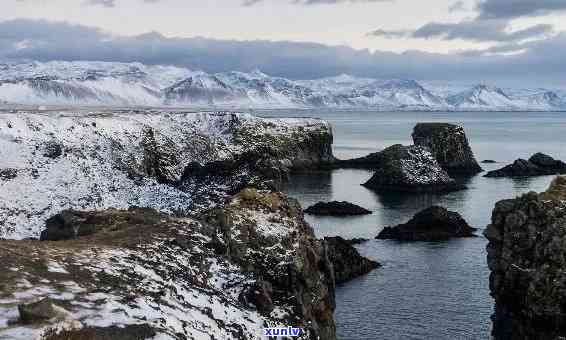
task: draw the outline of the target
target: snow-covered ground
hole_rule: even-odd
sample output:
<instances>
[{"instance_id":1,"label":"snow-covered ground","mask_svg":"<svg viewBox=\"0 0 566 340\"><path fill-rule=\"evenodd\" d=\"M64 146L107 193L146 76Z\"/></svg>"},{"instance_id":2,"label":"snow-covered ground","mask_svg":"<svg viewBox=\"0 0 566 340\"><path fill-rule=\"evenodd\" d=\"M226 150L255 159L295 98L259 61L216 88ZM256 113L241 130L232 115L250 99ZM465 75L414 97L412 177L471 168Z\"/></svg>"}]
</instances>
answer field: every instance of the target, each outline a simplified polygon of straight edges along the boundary
<instances>
[{"instance_id":1,"label":"snow-covered ground","mask_svg":"<svg viewBox=\"0 0 566 340\"><path fill-rule=\"evenodd\" d=\"M543 111L566 110L566 94L561 89L531 88L502 89L492 85L476 84L471 85L423 83L408 79L381 79L361 78L345 75L320 79L296 81L268 75L256 70L250 73L232 72L213 74L171 66L150 66L137 63L87 62L54 62L0 63L0 103L40 105L105 106L197 107L202 108L317 108L395 110L539 110Z\"/></svg>"}]
</instances>

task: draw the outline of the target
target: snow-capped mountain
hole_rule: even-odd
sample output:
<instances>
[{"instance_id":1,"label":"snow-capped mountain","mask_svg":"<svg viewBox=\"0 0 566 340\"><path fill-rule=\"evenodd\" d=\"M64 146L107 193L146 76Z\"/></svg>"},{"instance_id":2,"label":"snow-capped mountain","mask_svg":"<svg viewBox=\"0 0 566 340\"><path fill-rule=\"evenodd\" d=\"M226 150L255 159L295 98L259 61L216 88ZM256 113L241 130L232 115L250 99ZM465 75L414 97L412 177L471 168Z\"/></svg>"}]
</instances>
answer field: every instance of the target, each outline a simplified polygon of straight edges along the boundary
<instances>
[{"instance_id":1,"label":"snow-capped mountain","mask_svg":"<svg viewBox=\"0 0 566 340\"><path fill-rule=\"evenodd\" d=\"M0 103L40 105L105 106L153 106L251 108L321 108L387 110L476 110L480 111L497 110L566 110L566 93L547 89L503 89L488 85L438 87L408 79L382 79L360 78L347 75L311 80L296 81L267 75L258 70L248 73L234 71L214 74L171 66L151 66L137 63L89 62L53 62L0 63Z\"/></svg>"},{"instance_id":2,"label":"snow-capped mountain","mask_svg":"<svg viewBox=\"0 0 566 340\"><path fill-rule=\"evenodd\" d=\"M511 98L501 89L496 87L484 85L478 85L466 91L447 97L447 102L453 106L460 109L475 109L483 107L489 108L510 109L514 108L515 104Z\"/></svg>"}]
</instances>

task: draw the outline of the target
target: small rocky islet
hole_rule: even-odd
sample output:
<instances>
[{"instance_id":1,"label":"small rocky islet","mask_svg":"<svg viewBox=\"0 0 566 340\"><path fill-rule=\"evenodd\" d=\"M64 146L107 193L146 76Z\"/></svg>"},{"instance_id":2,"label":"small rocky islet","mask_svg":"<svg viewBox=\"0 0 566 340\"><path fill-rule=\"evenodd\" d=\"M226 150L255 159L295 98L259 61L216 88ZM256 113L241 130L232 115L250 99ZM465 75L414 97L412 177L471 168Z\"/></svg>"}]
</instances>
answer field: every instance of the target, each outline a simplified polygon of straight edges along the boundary
<instances>
[{"instance_id":1,"label":"small rocky islet","mask_svg":"<svg viewBox=\"0 0 566 340\"><path fill-rule=\"evenodd\" d=\"M432 206L415 214L413 218L406 223L391 227L385 227L378 235L375 239L392 239L402 241L438 241L447 240L451 238L466 237L474 237L475 228L470 227L466 221L457 213L438 206Z\"/></svg>"},{"instance_id":2,"label":"small rocky islet","mask_svg":"<svg viewBox=\"0 0 566 340\"><path fill-rule=\"evenodd\" d=\"M455 124L443 123L418 123L414 128L412 136L415 145L393 145L379 152L355 159L345 160L337 160L334 166L348 168L362 168L375 171L374 175L363 185L375 191L389 191L409 193L427 192L432 193L443 193L465 189L466 187L451 177L453 175L474 175L482 171L471 149L463 128Z\"/></svg>"},{"instance_id":3,"label":"small rocky islet","mask_svg":"<svg viewBox=\"0 0 566 340\"><path fill-rule=\"evenodd\" d=\"M485 177L527 177L551 175L562 174L566 174L566 165L563 161L557 160L550 156L542 153L536 153L527 160L523 159L519 159L508 165L500 169L491 171L486 174Z\"/></svg>"},{"instance_id":4,"label":"small rocky islet","mask_svg":"<svg viewBox=\"0 0 566 340\"><path fill-rule=\"evenodd\" d=\"M359 206L349 202L343 201L333 201L331 202L319 202L305 209L304 211L306 214L322 216L353 216L373 214L371 211Z\"/></svg>"}]
</instances>

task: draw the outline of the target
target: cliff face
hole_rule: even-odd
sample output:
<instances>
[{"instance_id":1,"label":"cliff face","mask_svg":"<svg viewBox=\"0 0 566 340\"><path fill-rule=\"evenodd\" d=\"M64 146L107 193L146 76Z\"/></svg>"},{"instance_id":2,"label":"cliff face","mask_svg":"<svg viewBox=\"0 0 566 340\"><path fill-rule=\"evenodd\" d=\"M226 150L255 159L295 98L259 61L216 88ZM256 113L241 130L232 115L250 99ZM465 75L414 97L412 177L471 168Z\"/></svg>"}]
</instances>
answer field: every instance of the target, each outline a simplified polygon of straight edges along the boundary
<instances>
[{"instance_id":1,"label":"cliff face","mask_svg":"<svg viewBox=\"0 0 566 340\"><path fill-rule=\"evenodd\" d=\"M485 235L488 239L488 264L491 271L490 280L491 294L496 302L495 313L493 317L493 334L496 339L531 339L550 340L566 336L566 265L566 188L566 179L559 177L552 184L548 191L542 194L530 193L515 199L501 201L496 204L492 217L492 222L485 231Z\"/></svg>"},{"instance_id":2,"label":"cliff face","mask_svg":"<svg viewBox=\"0 0 566 340\"><path fill-rule=\"evenodd\" d=\"M335 339L334 312L334 277L323 244L315 239L311 228L304 222L299 204L279 193L259 192L248 189L232 198L224 208L206 213L204 222L188 218L174 218L151 209L109 210L94 212L67 211L51 220L45 237L60 241L0 241L0 259L6 267L0 274L0 338L25 339L62 331L77 337L84 332L101 335L120 327L125 333L118 338L126 338L143 326L147 334L157 334L160 339L263 339L263 327L300 327L305 330L300 339ZM47 314L46 318L32 317L22 321L22 306L37 301L48 301L58 313ZM61 230L78 230L76 237Z\"/></svg>"},{"instance_id":3,"label":"cliff face","mask_svg":"<svg viewBox=\"0 0 566 340\"><path fill-rule=\"evenodd\" d=\"M259 186L271 178L274 182L285 180L290 171L319 166L332 160L332 131L327 123L312 119L261 119L246 114L224 113L147 112L42 113L0 113L0 238L14 238L37 237L46 219L64 209L88 209L127 208L134 205L150 207L180 215L187 215L208 209L248 185ZM214 168L220 164L220 176L210 176L210 171L197 175L190 172L196 167ZM226 167L231 176L224 176Z\"/></svg>"},{"instance_id":4,"label":"cliff face","mask_svg":"<svg viewBox=\"0 0 566 340\"><path fill-rule=\"evenodd\" d=\"M157 336L166 339L260 339L265 326L294 326L304 328L302 339L335 339L334 310L334 274L324 243L315 239L313 231L305 221L298 203L273 190L290 172L319 166L333 160L331 149L332 135L328 123L309 119L261 119L246 114L218 113L113 112L86 114L52 113L47 114L21 113L0 114L0 261L8 268L0 273L0 338L28 339L44 333L49 340L61 334L81 339L86 334L126 339L140 333L145 337ZM11 240L38 236L46 224L40 238L51 241Z\"/></svg>"},{"instance_id":5,"label":"cliff face","mask_svg":"<svg viewBox=\"0 0 566 340\"><path fill-rule=\"evenodd\" d=\"M419 145L430 149L432 153L444 170L450 173L469 174L475 174L482 171L474 156L469 144L463 128L461 126L445 123L420 123L415 126L412 136L415 145Z\"/></svg>"}]
</instances>

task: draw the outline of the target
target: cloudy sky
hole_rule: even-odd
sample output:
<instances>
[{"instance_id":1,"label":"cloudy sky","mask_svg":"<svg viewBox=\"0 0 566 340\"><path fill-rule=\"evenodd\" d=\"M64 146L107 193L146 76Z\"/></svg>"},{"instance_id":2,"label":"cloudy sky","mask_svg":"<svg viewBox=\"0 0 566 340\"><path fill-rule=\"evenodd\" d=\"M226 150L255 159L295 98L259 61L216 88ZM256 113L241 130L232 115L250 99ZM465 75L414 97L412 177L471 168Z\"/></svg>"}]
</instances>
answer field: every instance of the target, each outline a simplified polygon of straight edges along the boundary
<instances>
[{"instance_id":1,"label":"cloudy sky","mask_svg":"<svg viewBox=\"0 0 566 340\"><path fill-rule=\"evenodd\" d=\"M248 71L257 68L271 74L301 79L348 73L360 76L410 78L429 80L466 82L495 82L504 85L520 82L532 85L566 87L566 81L562 80L566 72L566 0L259 0L3 0L0 15L0 59L137 61L154 64L175 64L211 72L233 70Z\"/></svg>"}]
</instances>

